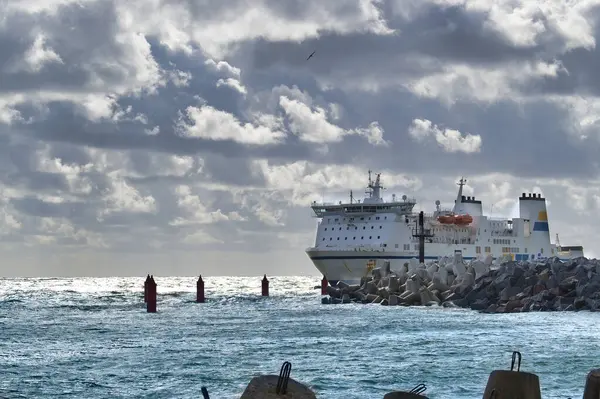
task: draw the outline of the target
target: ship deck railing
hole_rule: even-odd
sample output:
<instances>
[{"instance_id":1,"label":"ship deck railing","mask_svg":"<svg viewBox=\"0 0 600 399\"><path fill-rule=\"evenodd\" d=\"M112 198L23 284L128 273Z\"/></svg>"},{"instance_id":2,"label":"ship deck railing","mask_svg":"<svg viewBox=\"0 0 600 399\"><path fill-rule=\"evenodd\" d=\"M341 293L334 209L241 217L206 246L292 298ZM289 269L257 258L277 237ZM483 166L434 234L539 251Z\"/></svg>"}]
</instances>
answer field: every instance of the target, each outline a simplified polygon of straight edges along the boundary
<instances>
[{"instance_id":1,"label":"ship deck railing","mask_svg":"<svg viewBox=\"0 0 600 399\"><path fill-rule=\"evenodd\" d=\"M315 246L307 248L313 250L325 249L328 251L338 251L343 252L341 251L348 252L348 251L355 252L386 252L387 247L373 246L349 247L343 248L345 247L338 247L330 246L324 245L326 246Z\"/></svg>"},{"instance_id":2,"label":"ship deck railing","mask_svg":"<svg viewBox=\"0 0 600 399\"><path fill-rule=\"evenodd\" d=\"M320 202L314 201L311 203L311 207L325 207L325 206L329 207L333 206L337 207L342 206L350 206L363 205L367 206L376 205L387 205L408 204L406 203L416 204L416 198L408 198L407 196L406 200L399 199L399 201L397 197L395 201L388 201L384 200L381 202L372 203L366 202L359 202L356 199L355 202L351 203L341 201L335 202Z\"/></svg>"}]
</instances>

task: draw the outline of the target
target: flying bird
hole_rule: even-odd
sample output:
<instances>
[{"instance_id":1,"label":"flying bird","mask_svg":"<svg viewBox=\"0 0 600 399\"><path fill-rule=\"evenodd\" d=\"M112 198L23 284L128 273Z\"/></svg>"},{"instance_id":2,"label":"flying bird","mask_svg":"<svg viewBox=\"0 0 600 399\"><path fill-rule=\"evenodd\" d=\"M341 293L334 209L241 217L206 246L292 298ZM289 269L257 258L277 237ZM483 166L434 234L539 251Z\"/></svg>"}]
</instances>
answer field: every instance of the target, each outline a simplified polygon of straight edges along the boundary
<instances>
[{"instance_id":1,"label":"flying bird","mask_svg":"<svg viewBox=\"0 0 600 399\"><path fill-rule=\"evenodd\" d=\"M314 51L310 54L306 60L308 61L311 57L312 58L316 51L317 50Z\"/></svg>"}]
</instances>

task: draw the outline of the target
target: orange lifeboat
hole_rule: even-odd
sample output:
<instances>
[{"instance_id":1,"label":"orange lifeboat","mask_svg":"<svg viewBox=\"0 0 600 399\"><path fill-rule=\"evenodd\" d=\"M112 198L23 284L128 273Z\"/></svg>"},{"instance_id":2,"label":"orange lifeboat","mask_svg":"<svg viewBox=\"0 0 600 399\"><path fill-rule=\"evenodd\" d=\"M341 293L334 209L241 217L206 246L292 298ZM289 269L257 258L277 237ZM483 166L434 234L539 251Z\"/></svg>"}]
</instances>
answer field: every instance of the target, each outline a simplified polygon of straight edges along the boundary
<instances>
[{"instance_id":1,"label":"orange lifeboat","mask_svg":"<svg viewBox=\"0 0 600 399\"><path fill-rule=\"evenodd\" d=\"M455 224L463 226L463 225L467 225L471 223L472 223L473 219L471 215L466 214L464 215L460 215L455 217Z\"/></svg>"},{"instance_id":2,"label":"orange lifeboat","mask_svg":"<svg viewBox=\"0 0 600 399\"><path fill-rule=\"evenodd\" d=\"M437 218L438 221L443 224L451 224L455 223L455 219L454 215L442 215Z\"/></svg>"}]
</instances>

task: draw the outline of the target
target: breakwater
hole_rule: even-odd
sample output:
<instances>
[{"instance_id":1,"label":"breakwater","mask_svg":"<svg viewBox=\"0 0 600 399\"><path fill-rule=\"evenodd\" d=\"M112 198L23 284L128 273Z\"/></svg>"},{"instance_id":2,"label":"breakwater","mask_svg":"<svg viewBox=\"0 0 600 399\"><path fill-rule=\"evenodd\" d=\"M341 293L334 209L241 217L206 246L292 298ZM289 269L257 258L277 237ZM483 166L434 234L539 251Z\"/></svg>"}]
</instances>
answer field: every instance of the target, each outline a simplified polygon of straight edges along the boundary
<instances>
[{"instance_id":1,"label":"breakwater","mask_svg":"<svg viewBox=\"0 0 600 399\"><path fill-rule=\"evenodd\" d=\"M373 269L370 276L364 277L360 285L350 285L340 282L334 287L326 287L327 297L322 298L323 303L348 303L355 302L367 304L373 303L390 306L424 306L439 305L447 307L461 307L489 313L511 313L515 312L588 310L593 311L600 309L600 262L595 259L579 258L564 262L556 258L535 262L526 262L504 261L496 265L489 258L484 261L478 260L465 262L458 253L454 258L443 258L438 261L425 264L413 259L398 270L391 270L389 266Z\"/></svg>"}]
</instances>

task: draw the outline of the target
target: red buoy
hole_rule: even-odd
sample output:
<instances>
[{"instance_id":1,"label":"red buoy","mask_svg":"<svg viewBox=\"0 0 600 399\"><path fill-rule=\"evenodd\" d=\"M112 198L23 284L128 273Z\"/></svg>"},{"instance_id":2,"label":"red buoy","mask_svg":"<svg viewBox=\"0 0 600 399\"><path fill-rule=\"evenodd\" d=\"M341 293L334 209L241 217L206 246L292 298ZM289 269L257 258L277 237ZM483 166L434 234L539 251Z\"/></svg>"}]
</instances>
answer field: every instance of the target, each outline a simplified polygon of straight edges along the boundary
<instances>
[{"instance_id":1,"label":"red buoy","mask_svg":"<svg viewBox=\"0 0 600 399\"><path fill-rule=\"evenodd\" d=\"M150 275L148 274L146 279L144 283L144 302L146 303L148 299L148 287L150 279Z\"/></svg>"},{"instance_id":2,"label":"red buoy","mask_svg":"<svg viewBox=\"0 0 600 399\"><path fill-rule=\"evenodd\" d=\"M157 310L157 285L152 275L150 278L148 285L147 311L149 313L155 313Z\"/></svg>"},{"instance_id":3,"label":"red buoy","mask_svg":"<svg viewBox=\"0 0 600 399\"><path fill-rule=\"evenodd\" d=\"M269 296L269 282L267 278L266 274L265 274L262 280L262 296Z\"/></svg>"},{"instance_id":4,"label":"red buoy","mask_svg":"<svg viewBox=\"0 0 600 399\"><path fill-rule=\"evenodd\" d=\"M197 282L197 293L196 302L199 303L204 303L205 301L204 283L202 279L201 274Z\"/></svg>"},{"instance_id":5,"label":"red buoy","mask_svg":"<svg viewBox=\"0 0 600 399\"><path fill-rule=\"evenodd\" d=\"M323 276L321 283L321 295L327 295L327 290L328 282L325 276Z\"/></svg>"}]
</instances>

